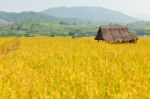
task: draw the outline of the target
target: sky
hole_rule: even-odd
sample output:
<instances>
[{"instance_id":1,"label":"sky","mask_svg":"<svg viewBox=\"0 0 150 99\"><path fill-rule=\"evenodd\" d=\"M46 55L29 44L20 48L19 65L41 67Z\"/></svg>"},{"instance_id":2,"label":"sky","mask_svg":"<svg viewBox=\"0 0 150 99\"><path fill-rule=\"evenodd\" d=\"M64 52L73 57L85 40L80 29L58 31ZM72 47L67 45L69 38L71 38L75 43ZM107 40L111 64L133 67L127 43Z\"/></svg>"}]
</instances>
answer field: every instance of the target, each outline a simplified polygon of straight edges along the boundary
<instances>
[{"instance_id":1,"label":"sky","mask_svg":"<svg viewBox=\"0 0 150 99\"><path fill-rule=\"evenodd\" d=\"M0 11L14 12L31 11L41 11L49 8L58 7L65 7L63 6L70 7L83 6L102 7L114 10L127 14L131 16L142 15L150 15L150 0L0 0Z\"/></svg>"}]
</instances>

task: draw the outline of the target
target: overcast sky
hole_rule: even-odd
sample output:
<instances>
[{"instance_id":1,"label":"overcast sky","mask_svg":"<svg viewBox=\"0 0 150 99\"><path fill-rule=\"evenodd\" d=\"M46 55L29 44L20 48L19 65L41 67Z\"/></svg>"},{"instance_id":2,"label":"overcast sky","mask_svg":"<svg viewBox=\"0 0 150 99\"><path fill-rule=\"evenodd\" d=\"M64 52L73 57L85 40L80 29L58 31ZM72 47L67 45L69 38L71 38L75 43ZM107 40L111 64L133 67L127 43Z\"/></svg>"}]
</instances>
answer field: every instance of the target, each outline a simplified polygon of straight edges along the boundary
<instances>
[{"instance_id":1,"label":"overcast sky","mask_svg":"<svg viewBox=\"0 0 150 99\"><path fill-rule=\"evenodd\" d=\"M66 7L83 6L96 6L103 7L111 9L122 12L129 15L133 16L138 15L150 15L150 0L0 0L0 11L18 12L25 11L39 11L44 10L48 8L57 7L68 6Z\"/></svg>"}]
</instances>

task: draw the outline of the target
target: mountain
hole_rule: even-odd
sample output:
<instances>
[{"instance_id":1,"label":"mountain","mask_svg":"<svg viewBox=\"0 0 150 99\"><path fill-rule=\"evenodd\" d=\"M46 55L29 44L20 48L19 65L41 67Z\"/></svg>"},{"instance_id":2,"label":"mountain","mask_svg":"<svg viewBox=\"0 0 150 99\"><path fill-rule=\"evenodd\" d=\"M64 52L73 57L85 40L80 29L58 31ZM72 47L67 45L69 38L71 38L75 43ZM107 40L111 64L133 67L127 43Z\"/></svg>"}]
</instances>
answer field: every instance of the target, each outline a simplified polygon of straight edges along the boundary
<instances>
[{"instance_id":1,"label":"mountain","mask_svg":"<svg viewBox=\"0 0 150 99\"><path fill-rule=\"evenodd\" d=\"M60 20L59 18L49 16L41 13L33 12L24 12L20 13L8 12L0 12L0 19L10 22L14 22L17 23L30 20L47 20L52 22L56 22Z\"/></svg>"},{"instance_id":2,"label":"mountain","mask_svg":"<svg viewBox=\"0 0 150 99\"><path fill-rule=\"evenodd\" d=\"M0 18L0 24L5 24L3 25L7 24L9 24L11 23L5 20Z\"/></svg>"},{"instance_id":3,"label":"mountain","mask_svg":"<svg viewBox=\"0 0 150 99\"><path fill-rule=\"evenodd\" d=\"M73 7L69 8L65 7L60 7L58 8L52 8L45 10L41 12L24 12L20 13L10 12L0 12L0 19L10 22L19 23L24 21L35 20L45 20L56 23L64 22L69 23L79 23L77 24L86 23L93 23L91 22L98 23L129 23L137 21L137 19L131 17L126 15L119 12L118 12L111 10L100 7Z\"/></svg>"},{"instance_id":4,"label":"mountain","mask_svg":"<svg viewBox=\"0 0 150 99\"><path fill-rule=\"evenodd\" d=\"M132 32L134 32L138 34L139 35L150 35L150 21L139 21L132 23L128 24L129 30Z\"/></svg>"},{"instance_id":5,"label":"mountain","mask_svg":"<svg viewBox=\"0 0 150 99\"><path fill-rule=\"evenodd\" d=\"M114 23L129 23L137 21L137 19L124 14L119 12L115 11L100 7L69 7L71 8L67 7L61 7L57 8L52 8L45 10L40 13L43 13L54 17L69 18L73 18L85 20L91 20L91 21L99 23L100 22L105 23L103 22Z\"/></svg>"},{"instance_id":6,"label":"mountain","mask_svg":"<svg viewBox=\"0 0 150 99\"><path fill-rule=\"evenodd\" d=\"M5 20L0 18L0 27L7 27L8 25L12 25L14 23L10 22L9 22Z\"/></svg>"},{"instance_id":7,"label":"mountain","mask_svg":"<svg viewBox=\"0 0 150 99\"><path fill-rule=\"evenodd\" d=\"M53 16L47 15L43 13L38 12L34 12L30 11L32 12L24 12L20 13L10 12L0 12L0 19L10 22L16 23L20 23L21 22L34 20L37 21L43 20L46 21L44 20L54 23L67 23L71 24L69 23L73 24L75 23L80 24L85 23L83 24L90 22L88 21L84 21L80 19L70 18L62 18Z\"/></svg>"}]
</instances>

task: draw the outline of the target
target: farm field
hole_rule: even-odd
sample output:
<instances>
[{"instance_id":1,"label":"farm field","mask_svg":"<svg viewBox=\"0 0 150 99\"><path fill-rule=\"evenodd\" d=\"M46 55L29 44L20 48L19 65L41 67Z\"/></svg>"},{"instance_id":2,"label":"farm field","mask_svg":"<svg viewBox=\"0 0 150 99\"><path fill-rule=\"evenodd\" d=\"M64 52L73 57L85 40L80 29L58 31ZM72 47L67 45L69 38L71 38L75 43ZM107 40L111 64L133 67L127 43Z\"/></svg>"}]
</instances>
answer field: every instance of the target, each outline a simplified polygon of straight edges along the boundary
<instances>
[{"instance_id":1,"label":"farm field","mask_svg":"<svg viewBox=\"0 0 150 99\"><path fill-rule=\"evenodd\" d=\"M28 38L0 38L0 99L12 99L16 98L21 99L78 99L149 99L150 97L150 38L140 38L137 44L110 44L103 42L99 42L99 43L92 38L76 38L74 39L70 38L56 37L52 38L46 37L33 37Z\"/></svg>"}]
</instances>

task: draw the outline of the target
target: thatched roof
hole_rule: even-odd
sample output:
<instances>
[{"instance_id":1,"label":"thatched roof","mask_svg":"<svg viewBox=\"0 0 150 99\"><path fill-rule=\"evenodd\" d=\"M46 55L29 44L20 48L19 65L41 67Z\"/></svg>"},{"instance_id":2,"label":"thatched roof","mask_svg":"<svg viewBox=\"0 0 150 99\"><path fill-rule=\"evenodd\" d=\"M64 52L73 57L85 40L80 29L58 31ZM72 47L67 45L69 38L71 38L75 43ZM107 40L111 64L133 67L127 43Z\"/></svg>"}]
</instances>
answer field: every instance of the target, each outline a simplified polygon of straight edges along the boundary
<instances>
[{"instance_id":1,"label":"thatched roof","mask_svg":"<svg viewBox=\"0 0 150 99\"><path fill-rule=\"evenodd\" d=\"M99 30L96 37L95 36L95 40L98 40L111 41L109 42L114 41L129 42L131 42L137 40L137 37L132 35L133 34L129 33L128 28L125 26L101 26L99 29Z\"/></svg>"}]
</instances>

